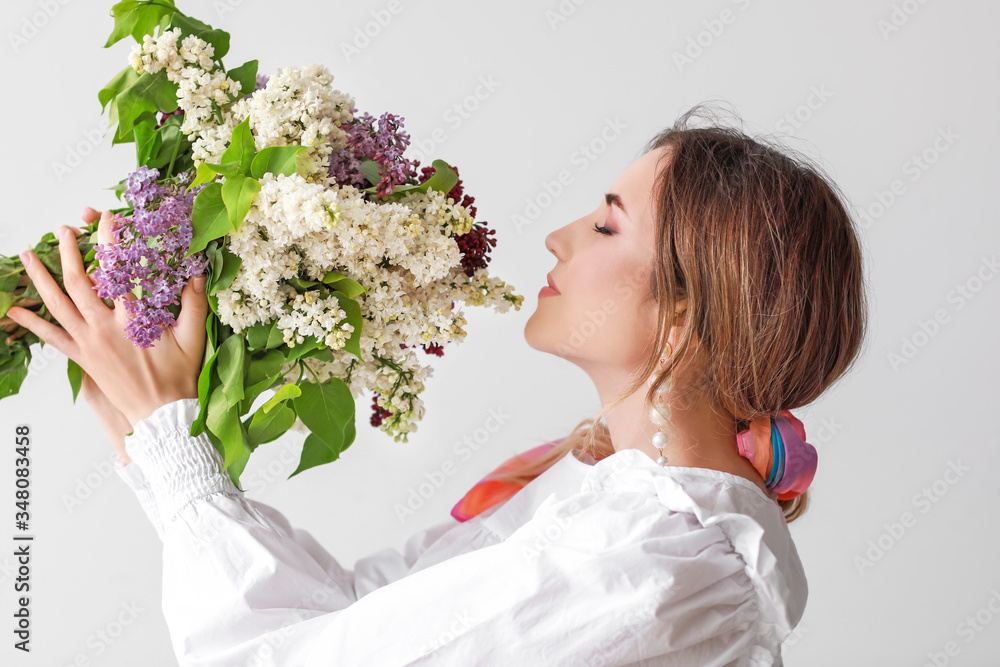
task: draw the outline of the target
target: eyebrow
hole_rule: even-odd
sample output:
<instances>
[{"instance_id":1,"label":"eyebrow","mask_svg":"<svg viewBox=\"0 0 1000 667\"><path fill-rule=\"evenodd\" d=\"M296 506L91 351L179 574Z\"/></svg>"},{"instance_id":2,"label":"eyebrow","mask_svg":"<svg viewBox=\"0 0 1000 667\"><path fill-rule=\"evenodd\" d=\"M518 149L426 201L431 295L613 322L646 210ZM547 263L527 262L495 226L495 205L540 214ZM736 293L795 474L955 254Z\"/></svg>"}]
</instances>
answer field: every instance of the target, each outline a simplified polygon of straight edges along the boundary
<instances>
[{"instance_id":1,"label":"eyebrow","mask_svg":"<svg viewBox=\"0 0 1000 667\"><path fill-rule=\"evenodd\" d=\"M629 215L623 204L621 197L616 193L605 193L605 199L606 203L610 206L616 206L627 216Z\"/></svg>"}]
</instances>

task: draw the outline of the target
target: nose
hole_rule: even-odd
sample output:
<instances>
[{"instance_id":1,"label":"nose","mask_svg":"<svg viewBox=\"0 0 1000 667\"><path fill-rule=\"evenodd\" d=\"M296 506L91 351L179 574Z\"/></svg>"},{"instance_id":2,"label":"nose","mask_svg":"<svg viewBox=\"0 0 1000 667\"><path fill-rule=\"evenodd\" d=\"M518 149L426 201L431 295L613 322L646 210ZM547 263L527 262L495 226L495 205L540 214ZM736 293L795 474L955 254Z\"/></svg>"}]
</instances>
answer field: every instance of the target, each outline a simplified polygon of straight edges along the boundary
<instances>
[{"instance_id":1,"label":"nose","mask_svg":"<svg viewBox=\"0 0 1000 667\"><path fill-rule=\"evenodd\" d=\"M566 225L547 234L545 238L545 246L558 260L563 260L565 256L565 234L570 225Z\"/></svg>"}]
</instances>

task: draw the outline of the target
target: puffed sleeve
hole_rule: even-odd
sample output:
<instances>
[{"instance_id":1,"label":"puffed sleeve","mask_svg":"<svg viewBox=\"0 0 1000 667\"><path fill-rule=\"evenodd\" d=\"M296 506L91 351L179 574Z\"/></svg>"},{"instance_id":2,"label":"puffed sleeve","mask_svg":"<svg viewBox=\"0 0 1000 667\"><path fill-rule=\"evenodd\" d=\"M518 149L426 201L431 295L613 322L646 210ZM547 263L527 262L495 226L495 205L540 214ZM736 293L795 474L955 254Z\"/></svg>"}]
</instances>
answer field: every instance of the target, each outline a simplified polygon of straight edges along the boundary
<instances>
[{"instance_id":1,"label":"puffed sleeve","mask_svg":"<svg viewBox=\"0 0 1000 667\"><path fill-rule=\"evenodd\" d=\"M124 464L117 457L113 463L113 469L132 491L136 496L141 507L147 518L154 527L162 543L162 523L160 519L158 509L152 496L152 492L141 469L134 461Z\"/></svg>"},{"instance_id":2,"label":"puffed sleeve","mask_svg":"<svg viewBox=\"0 0 1000 667\"><path fill-rule=\"evenodd\" d=\"M418 553L429 554L438 546L432 536L412 537L404 554L386 555L384 568L360 561L372 584L359 595L352 572L344 569L303 531L293 528L279 512L247 498L221 469L221 458L205 435L189 436L198 401L187 398L162 407L126 438L126 451L143 472L162 521L163 557L163 611L180 665L206 667L236 665L469 665L473 664L626 665L642 660L660 659L646 664L697 665L726 664L752 654L757 614L753 587L724 533L692 523L690 516L666 511L650 496L585 493L543 504L527 522L510 535L470 551L428 559L412 568ZM487 529L485 523L469 522L465 529Z\"/></svg>"},{"instance_id":3,"label":"puffed sleeve","mask_svg":"<svg viewBox=\"0 0 1000 667\"><path fill-rule=\"evenodd\" d=\"M458 523L450 517L414 534L406 541L402 552L388 547L358 560L353 571L344 570L336 559L323 548L308 531L291 526L287 518L275 508L256 499L252 504L262 514L267 517L282 535L300 545L324 568L336 572L338 576L352 581L355 596L360 597L377 588L405 575L417 560L435 540ZM163 542L163 530L159 510L148 482L141 468L134 460L125 465L117 458L113 464L114 470L136 496L140 506ZM169 428L165 422L178 413L161 410L147 418L157 422L160 428ZM188 418L192 409L198 409L184 406L184 419Z\"/></svg>"}]
</instances>

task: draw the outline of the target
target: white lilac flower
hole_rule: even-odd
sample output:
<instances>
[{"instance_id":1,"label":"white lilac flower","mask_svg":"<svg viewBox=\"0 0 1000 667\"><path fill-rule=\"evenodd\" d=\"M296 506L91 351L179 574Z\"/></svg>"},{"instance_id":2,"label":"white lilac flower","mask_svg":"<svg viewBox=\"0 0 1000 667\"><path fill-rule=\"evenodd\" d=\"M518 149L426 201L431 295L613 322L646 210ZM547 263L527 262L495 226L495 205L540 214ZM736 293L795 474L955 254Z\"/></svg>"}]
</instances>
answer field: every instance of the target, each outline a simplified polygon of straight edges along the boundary
<instances>
[{"instance_id":1,"label":"white lilac flower","mask_svg":"<svg viewBox=\"0 0 1000 667\"><path fill-rule=\"evenodd\" d=\"M334 76L322 65L286 68L266 78L258 75L255 90L240 98L240 86L215 62L212 44L174 28L134 46L129 62L138 74L165 71L169 80L178 84L178 105L184 116L181 130L191 139L193 162L220 162L237 125L247 119L258 151L271 146L306 145L292 176L265 174L260 180L260 191L242 224L226 238L227 247L242 263L230 286L216 293L220 321L237 333L257 324L274 322L291 348L314 336L322 339L330 350L330 360L307 357L286 363L280 372L287 381L296 381L304 366L321 381L335 376L344 380L355 397L367 389L374 392L372 425L404 441L424 415L424 403L419 397L434 368L419 362L417 348L440 355L440 345L465 340L467 321L456 303L492 307L500 312L519 307L524 298L485 269L493 231L476 224L474 198L463 194L461 180L447 193L434 190L407 193L393 201L376 201L361 190L366 180L357 173L362 158L375 160L386 172L379 184L378 196L415 175L416 165L401 156L408 139L394 115L383 113L377 136L372 136L374 116L355 116L354 98L332 87ZM338 298L318 290L298 291L289 281L296 278L318 282L331 270L347 275L366 288L358 300L363 324L359 337L360 359L343 348L354 332ZM424 166L421 183L434 171Z\"/></svg>"}]
</instances>

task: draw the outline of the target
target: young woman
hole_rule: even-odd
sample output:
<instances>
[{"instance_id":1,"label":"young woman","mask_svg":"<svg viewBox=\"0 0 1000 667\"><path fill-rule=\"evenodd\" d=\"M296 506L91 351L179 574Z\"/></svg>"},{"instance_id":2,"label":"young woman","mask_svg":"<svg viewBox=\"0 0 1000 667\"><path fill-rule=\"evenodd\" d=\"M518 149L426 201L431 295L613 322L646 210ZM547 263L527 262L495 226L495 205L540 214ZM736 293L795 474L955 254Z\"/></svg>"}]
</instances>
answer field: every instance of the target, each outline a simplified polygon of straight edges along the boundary
<instances>
[{"instance_id":1,"label":"young woman","mask_svg":"<svg viewBox=\"0 0 1000 667\"><path fill-rule=\"evenodd\" d=\"M867 320L859 243L838 189L817 169L731 127L689 127L697 106L650 142L644 154L621 174L591 213L547 235L546 246L557 259L524 332L531 347L575 362L593 379L603 405L599 415L580 423L572 433L509 460L462 497L447 519L410 537L402 553L386 548L345 568L305 531L292 527L279 511L235 489L209 439L188 434L198 410L196 383L205 343L206 297L186 285L178 324L152 349L138 349L122 336L125 308L110 309L96 296L70 230L60 238L67 298L38 260L27 256L27 271L62 329L15 307L10 316L80 364L87 373L83 390L121 454L119 473L135 492L164 543L163 608L179 663L198 666L265 665L781 665L781 644L803 615L808 584L787 524L802 514L816 464L815 452L790 410L808 404L846 372L860 351ZM101 217L100 236L107 241L109 216Z\"/></svg>"}]
</instances>

